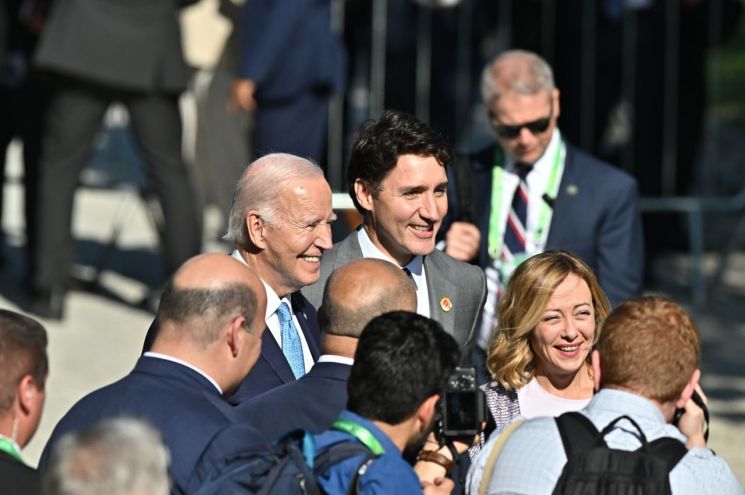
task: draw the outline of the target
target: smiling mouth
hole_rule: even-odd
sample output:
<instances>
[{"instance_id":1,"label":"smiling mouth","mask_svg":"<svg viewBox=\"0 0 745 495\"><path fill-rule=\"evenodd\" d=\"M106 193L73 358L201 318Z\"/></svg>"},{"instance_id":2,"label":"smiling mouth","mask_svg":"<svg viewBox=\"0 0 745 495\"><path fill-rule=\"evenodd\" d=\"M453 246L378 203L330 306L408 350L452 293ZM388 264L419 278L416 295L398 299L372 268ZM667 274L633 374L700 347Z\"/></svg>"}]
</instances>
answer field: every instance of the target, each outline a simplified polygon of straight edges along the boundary
<instances>
[{"instance_id":1,"label":"smiling mouth","mask_svg":"<svg viewBox=\"0 0 745 495\"><path fill-rule=\"evenodd\" d=\"M320 257L318 256L302 256L301 259L303 259L305 261L312 263L316 263L320 262Z\"/></svg>"},{"instance_id":2,"label":"smiling mouth","mask_svg":"<svg viewBox=\"0 0 745 495\"><path fill-rule=\"evenodd\" d=\"M579 345L575 345L573 346L557 346L557 350L558 349L563 352L572 352L576 351L579 347Z\"/></svg>"}]
</instances>

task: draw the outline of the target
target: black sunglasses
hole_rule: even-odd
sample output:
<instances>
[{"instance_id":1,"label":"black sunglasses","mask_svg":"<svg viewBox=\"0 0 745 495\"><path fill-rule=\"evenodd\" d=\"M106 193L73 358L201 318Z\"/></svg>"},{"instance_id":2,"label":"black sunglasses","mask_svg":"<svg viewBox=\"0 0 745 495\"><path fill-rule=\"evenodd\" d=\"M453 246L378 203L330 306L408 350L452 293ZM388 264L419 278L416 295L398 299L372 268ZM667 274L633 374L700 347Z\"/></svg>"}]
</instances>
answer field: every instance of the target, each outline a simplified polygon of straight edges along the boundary
<instances>
[{"instance_id":1,"label":"black sunglasses","mask_svg":"<svg viewBox=\"0 0 745 495\"><path fill-rule=\"evenodd\" d=\"M498 136L508 139L513 139L519 136L523 128L528 129L531 133L535 135L543 133L549 128L553 114L553 105L551 105L549 116L529 122L515 125L508 125L494 124L494 128Z\"/></svg>"}]
</instances>

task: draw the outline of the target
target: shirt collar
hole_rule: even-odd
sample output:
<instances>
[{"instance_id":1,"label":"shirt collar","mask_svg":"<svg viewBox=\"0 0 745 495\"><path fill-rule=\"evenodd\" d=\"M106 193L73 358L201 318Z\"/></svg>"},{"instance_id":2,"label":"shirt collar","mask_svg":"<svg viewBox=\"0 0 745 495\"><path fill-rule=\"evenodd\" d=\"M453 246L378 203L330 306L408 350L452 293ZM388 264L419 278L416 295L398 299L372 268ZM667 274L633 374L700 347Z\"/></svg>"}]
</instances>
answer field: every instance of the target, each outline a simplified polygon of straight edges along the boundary
<instances>
[{"instance_id":1,"label":"shirt collar","mask_svg":"<svg viewBox=\"0 0 745 495\"><path fill-rule=\"evenodd\" d=\"M637 394L617 389L604 388L597 392L593 397L587 407L588 411L594 409L609 411L617 411L619 416L624 414L635 418L640 417L645 418L656 423L666 423L665 419L661 411L653 402L646 398Z\"/></svg>"},{"instance_id":2,"label":"shirt collar","mask_svg":"<svg viewBox=\"0 0 745 495\"><path fill-rule=\"evenodd\" d=\"M222 395L223 391L216 381L203 371L189 363L177 358L167 355L149 351L143 354L144 357L147 357L164 360L176 363L186 367L196 372L201 375L211 383L217 390L220 395Z\"/></svg>"},{"instance_id":3,"label":"shirt collar","mask_svg":"<svg viewBox=\"0 0 745 495\"><path fill-rule=\"evenodd\" d=\"M289 297L280 298L274 290L262 279L260 279L265 289L267 299L266 304L265 321L268 321L277 310L282 302L286 302L291 309L292 307ZM231 254L232 257L240 261L245 265L248 266L238 250L234 250Z\"/></svg>"},{"instance_id":4,"label":"shirt collar","mask_svg":"<svg viewBox=\"0 0 745 495\"><path fill-rule=\"evenodd\" d=\"M420 255L416 255L408 264L403 267L400 267L397 262L386 255L376 246L373 244L364 227L357 230L358 241L364 258L370 258L379 259L390 262L401 268L407 268L415 278L415 282L422 274L424 256Z\"/></svg>"},{"instance_id":5,"label":"shirt collar","mask_svg":"<svg viewBox=\"0 0 745 495\"><path fill-rule=\"evenodd\" d=\"M355 360L352 358L337 355L327 354L322 354L315 363L334 363L343 364L347 365L352 366Z\"/></svg>"}]
</instances>

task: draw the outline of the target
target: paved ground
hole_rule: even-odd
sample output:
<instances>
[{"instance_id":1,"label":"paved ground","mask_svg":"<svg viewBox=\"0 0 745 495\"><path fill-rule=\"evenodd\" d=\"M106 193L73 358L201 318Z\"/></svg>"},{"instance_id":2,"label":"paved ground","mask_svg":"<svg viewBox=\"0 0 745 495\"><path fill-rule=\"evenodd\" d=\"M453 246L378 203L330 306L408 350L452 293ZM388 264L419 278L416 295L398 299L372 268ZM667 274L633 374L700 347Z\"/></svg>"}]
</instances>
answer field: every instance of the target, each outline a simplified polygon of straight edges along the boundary
<instances>
[{"instance_id":1,"label":"paved ground","mask_svg":"<svg viewBox=\"0 0 745 495\"><path fill-rule=\"evenodd\" d=\"M87 392L115 380L128 372L139 354L143 338L153 315L135 304L146 294L148 285L155 286L161 281L159 260L154 252L155 235L139 202L129 193L84 189L77 195L74 225L80 266L94 265L103 252L103 244L110 234L117 209L121 209L124 225L119 247L100 279L100 287L95 291L73 291L68 298L66 317L62 323L45 322L50 341L51 372L47 390L47 403L40 428L25 452L26 459L34 465L54 425L73 403ZM691 308L703 336L703 383L711 401L712 420L711 445L733 468L741 481L745 479L745 355L745 256L739 253L733 260L725 278L725 285L708 308ZM16 309L27 304L23 291L22 260L23 226L20 222L20 189L18 183L17 150L13 150L9 173L10 179L6 186L4 228L7 235L5 251L8 263L0 273L0 306ZM688 267L686 256L667 256L654 265L661 283L655 288L687 304L689 297L686 284ZM225 249L209 242L212 251ZM90 275L91 269L81 271L82 276Z\"/></svg>"}]
</instances>

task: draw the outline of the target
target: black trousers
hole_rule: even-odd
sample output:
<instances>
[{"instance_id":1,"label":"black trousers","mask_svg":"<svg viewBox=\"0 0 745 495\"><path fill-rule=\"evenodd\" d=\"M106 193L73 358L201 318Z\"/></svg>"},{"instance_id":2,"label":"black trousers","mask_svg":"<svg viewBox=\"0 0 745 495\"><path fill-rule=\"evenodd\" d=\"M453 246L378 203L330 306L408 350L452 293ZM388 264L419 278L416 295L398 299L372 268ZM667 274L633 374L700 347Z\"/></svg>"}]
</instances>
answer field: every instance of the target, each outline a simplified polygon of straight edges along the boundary
<instances>
[{"instance_id":1,"label":"black trousers","mask_svg":"<svg viewBox=\"0 0 745 495\"><path fill-rule=\"evenodd\" d=\"M163 245L163 252L166 275L170 275L183 262L201 251L201 223L198 219L196 202L181 152L182 127L177 94L148 93L115 89L76 79L56 77L50 81L51 93L46 115L41 154L37 232L36 269L33 282L36 289L45 290L64 285L67 281L72 258L73 243L71 224L74 195L80 174L90 157L93 143L107 109L112 102L118 101L124 104L129 112L131 129L146 164L146 173L161 203L165 223Z\"/></svg>"}]
</instances>

